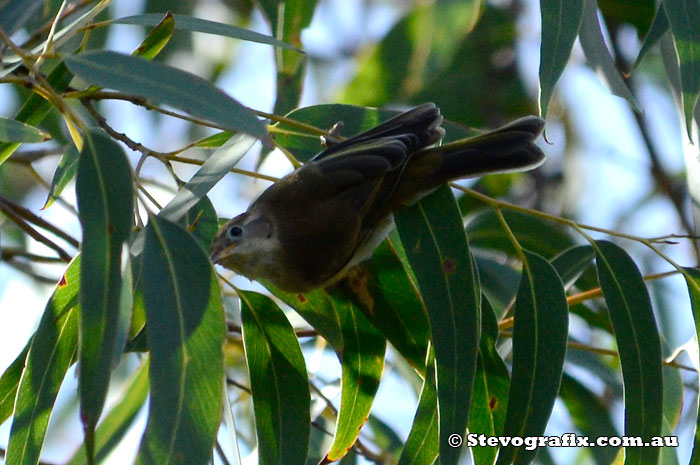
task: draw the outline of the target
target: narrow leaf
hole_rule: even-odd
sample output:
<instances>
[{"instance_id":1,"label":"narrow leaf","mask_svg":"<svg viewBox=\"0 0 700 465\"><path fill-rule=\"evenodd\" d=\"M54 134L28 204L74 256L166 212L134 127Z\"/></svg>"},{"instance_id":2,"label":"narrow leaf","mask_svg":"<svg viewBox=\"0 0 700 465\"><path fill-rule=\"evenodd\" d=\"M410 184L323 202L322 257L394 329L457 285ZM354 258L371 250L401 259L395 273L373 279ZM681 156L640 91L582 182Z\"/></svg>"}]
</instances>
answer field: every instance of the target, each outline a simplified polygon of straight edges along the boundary
<instances>
[{"instance_id":1,"label":"narrow leaf","mask_svg":"<svg viewBox=\"0 0 700 465\"><path fill-rule=\"evenodd\" d=\"M553 95L554 88L564 69L569 59L574 42L578 34L583 14L584 0L541 0L540 4L542 20L542 31L539 74L540 80L540 97L539 101L541 117L546 118L548 105Z\"/></svg>"},{"instance_id":2,"label":"narrow leaf","mask_svg":"<svg viewBox=\"0 0 700 465\"><path fill-rule=\"evenodd\" d=\"M224 372L222 347L226 332L221 296L214 272L205 252L192 236L181 226L156 216L151 216L147 226L140 281L147 316L148 346L151 355L150 366L150 406L148 420L136 461L140 465L190 464L195 465L209 463L223 405L223 387Z\"/></svg>"},{"instance_id":3,"label":"narrow leaf","mask_svg":"<svg viewBox=\"0 0 700 465\"><path fill-rule=\"evenodd\" d=\"M650 27L645 37L635 62L632 69L633 71L637 69L648 52L660 39L669 29L669 24L664 7L663 2L660 2Z\"/></svg>"},{"instance_id":4,"label":"narrow leaf","mask_svg":"<svg viewBox=\"0 0 700 465\"><path fill-rule=\"evenodd\" d=\"M395 248L388 241L384 241L374 252L372 259L352 269L340 284L342 289L372 323L410 364L421 372L423 371L430 334L430 328L427 313L416 286L404 268Z\"/></svg>"},{"instance_id":5,"label":"narrow leaf","mask_svg":"<svg viewBox=\"0 0 700 465\"><path fill-rule=\"evenodd\" d=\"M700 21L700 3L696 0L668 0L663 3L673 37L680 68L681 84L681 98L688 138L692 139L691 132L693 115L700 91L700 29L698 25Z\"/></svg>"},{"instance_id":6,"label":"narrow leaf","mask_svg":"<svg viewBox=\"0 0 700 465\"><path fill-rule=\"evenodd\" d=\"M379 383L384 365L386 342L383 336L371 324L357 307L337 290L330 290L329 296L340 317L343 345L341 360L342 371L341 384L341 400L333 442L325 460L334 461L341 459L353 445L360 433L360 429L368 417Z\"/></svg>"},{"instance_id":7,"label":"narrow leaf","mask_svg":"<svg viewBox=\"0 0 700 465\"><path fill-rule=\"evenodd\" d=\"M83 231L80 272L82 285L80 291L80 329L81 335L78 370L81 420L85 431L88 452L92 455L91 446L94 430L103 408L116 349L122 300L122 246L130 234L133 221L132 210L132 174L126 155L120 146L103 132L95 130L88 133L78 164L76 192L79 215Z\"/></svg>"},{"instance_id":8,"label":"narrow leaf","mask_svg":"<svg viewBox=\"0 0 700 465\"><path fill-rule=\"evenodd\" d=\"M449 436L455 434L462 436L466 433L477 360L480 326L479 297L476 293L477 281L459 210L448 186L443 186L416 205L401 212L396 217L397 227L428 311L437 368L437 387L439 411L440 459L443 465L457 463L461 449L450 447Z\"/></svg>"},{"instance_id":9,"label":"narrow leaf","mask_svg":"<svg viewBox=\"0 0 700 465\"><path fill-rule=\"evenodd\" d=\"M26 359L31 343L31 339L22 351L15 359L5 371L0 378L0 424L4 423L13 413L17 391L19 386L21 376L26 366Z\"/></svg>"},{"instance_id":10,"label":"narrow leaf","mask_svg":"<svg viewBox=\"0 0 700 465\"><path fill-rule=\"evenodd\" d=\"M530 215L513 211L503 211L504 216L522 246L547 258L551 258L575 244L570 234L560 226ZM466 226L466 230L471 246L499 251L512 255L516 255L516 251L493 209L488 209L476 215ZM542 241L542 237L547 237L548 241Z\"/></svg>"},{"instance_id":11,"label":"narrow leaf","mask_svg":"<svg viewBox=\"0 0 700 465\"><path fill-rule=\"evenodd\" d=\"M177 14L173 14L175 29L219 35L254 42L271 45L303 53L299 48L293 46L288 43L269 36L236 26L189 16ZM156 13L146 14L115 19L112 23L121 24L156 26L162 19L164 14Z\"/></svg>"},{"instance_id":12,"label":"narrow leaf","mask_svg":"<svg viewBox=\"0 0 700 465\"><path fill-rule=\"evenodd\" d=\"M308 375L299 343L293 329L284 314L270 298L254 292L240 291L243 338L253 400L258 448L258 460L261 465L301 464L306 461L310 432L310 397Z\"/></svg>"},{"instance_id":13,"label":"narrow leaf","mask_svg":"<svg viewBox=\"0 0 700 465\"><path fill-rule=\"evenodd\" d=\"M214 207L209 198L205 196L186 213L178 222L182 225L198 240L202 247L206 250L210 247L215 235L219 228L218 219Z\"/></svg>"},{"instance_id":14,"label":"narrow leaf","mask_svg":"<svg viewBox=\"0 0 700 465\"><path fill-rule=\"evenodd\" d=\"M165 16L153 24L154 28L150 31L138 47L134 50L133 55L139 56L148 59L152 59L161 52L170 40L174 30L175 22L172 14L168 12Z\"/></svg>"},{"instance_id":15,"label":"narrow leaf","mask_svg":"<svg viewBox=\"0 0 700 465\"><path fill-rule=\"evenodd\" d=\"M482 297L482 328L472 405L472 409L469 421L469 430L471 439L483 434L488 437L497 435L503 430L508 402L508 393L510 382L508 370L503 360L496 350L496 342L498 338L498 321L495 313L486 299ZM498 452L497 448L474 445L471 450L475 465L493 464ZM468 439L467 445L471 445Z\"/></svg>"},{"instance_id":16,"label":"narrow leaf","mask_svg":"<svg viewBox=\"0 0 700 465\"><path fill-rule=\"evenodd\" d=\"M186 212L196 205L201 199L205 197L209 190L231 170L249 150L255 142L254 138L239 133L231 139L209 157L190 180L182 187L168 204L159 213L160 217L173 221L177 221L184 216Z\"/></svg>"},{"instance_id":17,"label":"narrow leaf","mask_svg":"<svg viewBox=\"0 0 700 465\"><path fill-rule=\"evenodd\" d=\"M66 186L75 176L77 172L79 156L79 152L75 146L71 145L64 153L54 173L46 202L42 209L45 209L52 205L56 199L60 196Z\"/></svg>"},{"instance_id":18,"label":"narrow leaf","mask_svg":"<svg viewBox=\"0 0 700 465\"><path fill-rule=\"evenodd\" d=\"M560 276L566 290L570 288L574 283L587 268L592 265L595 257L595 250L589 245L581 245L572 247L564 251L555 257L552 261L552 265Z\"/></svg>"},{"instance_id":19,"label":"narrow leaf","mask_svg":"<svg viewBox=\"0 0 700 465\"><path fill-rule=\"evenodd\" d=\"M626 100L637 113L642 111L636 99L618 71L607 47L598 17L596 0L584 0L584 11L580 28L580 32L579 36L582 47L590 66L598 73L604 77L607 84L613 94Z\"/></svg>"},{"instance_id":20,"label":"narrow leaf","mask_svg":"<svg viewBox=\"0 0 700 465\"><path fill-rule=\"evenodd\" d=\"M562 381L560 396L571 416L572 422L579 432L588 437L591 444L601 437L620 436L612 422L610 409L601 399L575 378L565 374ZM591 447L590 450L597 464L603 465L612 463L620 447L607 446L605 447Z\"/></svg>"},{"instance_id":21,"label":"narrow leaf","mask_svg":"<svg viewBox=\"0 0 700 465\"><path fill-rule=\"evenodd\" d=\"M29 465L38 463L43 442L51 413L61 384L75 354L78 342L78 294L80 287L80 258L76 257L69 265L49 300L38 327L32 339L17 393L15 408L5 462L9 465L14 464Z\"/></svg>"},{"instance_id":22,"label":"narrow leaf","mask_svg":"<svg viewBox=\"0 0 700 465\"><path fill-rule=\"evenodd\" d=\"M151 390L148 420L136 461L140 465L156 464L160 465L185 463L195 465L208 463L218 428L223 404L223 390L221 385L224 375L222 344L227 336L220 290L205 251L184 228L159 217L151 215L146 231L146 241L143 254L141 285L148 324L148 348L151 354L150 373Z\"/></svg>"},{"instance_id":23,"label":"narrow leaf","mask_svg":"<svg viewBox=\"0 0 700 465\"><path fill-rule=\"evenodd\" d=\"M612 322L617 343L624 385L625 419L624 436L641 436L644 441L649 441L651 437L661 435L663 416L663 389L662 358L659 331L657 327L649 295L641 274L634 262L624 250L609 241L596 241L596 263L599 280ZM630 447L626 451L625 465L656 463L659 456L659 447Z\"/></svg>"},{"instance_id":24,"label":"narrow leaf","mask_svg":"<svg viewBox=\"0 0 700 465\"><path fill-rule=\"evenodd\" d=\"M51 139L50 135L35 127L10 118L0 117L0 142L42 142Z\"/></svg>"},{"instance_id":25,"label":"narrow leaf","mask_svg":"<svg viewBox=\"0 0 700 465\"><path fill-rule=\"evenodd\" d=\"M165 104L218 124L227 129L248 134L261 140L266 147L272 147L272 141L262 122L248 109L206 80L185 71L142 58L109 51L97 51L66 57L66 64L71 71L92 84L113 89L132 94Z\"/></svg>"},{"instance_id":26,"label":"narrow leaf","mask_svg":"<svg viewBox=\"0 0 700 465\"><path fill-rule=\"evenodd\" d=\"M438 439L438 416L436 382L436 375L434 353L430 349L426 367L425 374L416 412L410 432L399 459L398 465L432 465L438 457L439 448Z\"/></svg>"},{"instance_id":27,"label":"narrow leaf","mask_svg":"<svg viewBox=\"0 0 700 465\"><path fill-rule=\"evenodd\" d=\"M693 316L695 324L695 338L697 342L700 333L700 269L696 268L685 268L684 276L688 289ZM696 419L695 432L691 457L689 464L696 465L700 464L700 402L697 406L698 414ZM700 366L700 358L698 358L699 351L695 351L694 358L692 362L695 367Z\"/></svg>"},{"instance_id":28,"label":"narrow leaf","mask_svg":"<svg viewBox=\"0 0 700 465\"><path fill-rule=\"evenodd\" d=\"M144 404L148 394L149 383L148 376L148 359L144 358L138 368L126 382L123 391L123 397L114 406L101 422L97 428L95 436L95 459L98 464L118 445L133 423ZM87 461L84 449L80 448L66 465L86 465Z\"/></svg>"},{"instance_id":29,"label":"narrow leaf","mask_svg":"<svg viewBox=\"0 0 700 465\"><path fill-rule=\"evenodd\" d=\"M43 4L43 0L8 0L0 3L0 27L4 30L6 34L11 35L18 30L35 15L37 11Z\"/></svg>"},{"instance_id":30,"label":"narrow leaf","mask_svg":"<svg viewBox=\"0 0 700 465\"><path fill-rule=\"evenodd\" d=\"M526 251L521 281L514 308L513 349L513 367L503 436L539 436L543 435L558 393L562 375L568 334L568 307L562 283L551 264L539 255ZM530 464L534 459L538 449L528 450L524 447L509 446L501 448L496 464L500 465L508 463Z\"/></svg>"},{"instance_id":31,"label":"narrow leaf","mask_svg":"<svg viewBox=\"0 0 700 465\"><path fill-rule=\"evenodd\" d=\"M34 93L26 100L14 118L14 120L26 123L32 126L38 125L54 107L48 100L38 94ZM65 65L61 63L48 75L47 80L52 87L57 92L61 92L66 90L72 78L72 74L70 73ZM0 165L22 144L18 142L8 142L4 143L0 143Z\"/></svg>"},{"instance_id":32,"label":"narrow leaf","mask_svg":"<svg viewBox=\"0 0 700 465\"><path fill-rule=\"evenodd\" d=\"M336 351L341 352L343 348L343 338L338 310L329 296L322 288L305 294L296 294L283 291L264 281L263 285L274 295L291 307L321 335Z\"/></svg>"}]
</instances>

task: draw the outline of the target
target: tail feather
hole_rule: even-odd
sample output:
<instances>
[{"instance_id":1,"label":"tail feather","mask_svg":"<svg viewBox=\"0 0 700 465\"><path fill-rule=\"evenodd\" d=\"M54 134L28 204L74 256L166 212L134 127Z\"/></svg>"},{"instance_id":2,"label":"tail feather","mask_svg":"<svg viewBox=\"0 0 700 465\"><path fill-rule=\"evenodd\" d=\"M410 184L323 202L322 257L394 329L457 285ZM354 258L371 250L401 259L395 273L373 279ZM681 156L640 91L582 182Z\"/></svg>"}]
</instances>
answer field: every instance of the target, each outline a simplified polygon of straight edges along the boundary
<instances>
[{"instance_id":1,"label":"tail feather","mask_svg":"<svg viewBox=\"0 0 700 465\"><path fill-rule=\"evenodd\" d=\"M437 147L431 150L439 151L441 155L441 160L434 173L438 183L461 178L532 169L540 165L544 161L545 156L541 149L533 142L542 130L544 122L541 118L533 116L522 118L494 131L476 137Z\"/></svg>"}]
</instances>

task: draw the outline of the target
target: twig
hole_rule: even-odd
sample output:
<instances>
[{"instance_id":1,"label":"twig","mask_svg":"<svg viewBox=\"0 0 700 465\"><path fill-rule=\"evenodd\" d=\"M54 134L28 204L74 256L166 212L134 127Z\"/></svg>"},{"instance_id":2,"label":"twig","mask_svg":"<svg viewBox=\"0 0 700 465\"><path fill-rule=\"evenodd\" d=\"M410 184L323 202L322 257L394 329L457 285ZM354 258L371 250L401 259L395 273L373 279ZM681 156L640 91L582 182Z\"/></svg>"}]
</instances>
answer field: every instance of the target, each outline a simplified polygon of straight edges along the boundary
<instances>
[{"instance_id":1,"label":"twig","mask_svg":"<svg viewBox=\"0 0 700 465\"><path fill-rule=\"evenodd\" d=\"M3 202L0 202L0 210L14 223L24 231L31 237L47 246L55 251L62 260L66 263L72 261L72 256L69 254L61 247L34 229L11 209L6 206Z\"/></svg>"},{"instance_id":2,"label":"twig","mask_svg":"<svg viewBox=\"0 0 700 465\"><path fill-rule=\"evenodd\" d=\"M25 258L33 262L42 263L61 263L65 262L59 258L40 255L30 253L22 249L16 248L5 247L5 248L0 249L0 261L8 261L13 259L17 257Z\"/></svg>"},{"instance_id":3,"label":"twig","mask_svg":"<svg viewBox=\"0 0 700 465\"><path fill-rule=\"evenodd\" d=\"M28 264L15 261L16 260L10 260L5 262L5 264L21 272L26 274L36 281L46 284L51 285L55 285L59 279L39 274L32 269Z\"/></svg>"},{"instance_id":4,"label":"twig","mask_svg":"<svg viewBox=\"0 0 700 465\"><path fill-rule=\"evenodd\" d=\"M295 329L294 332L296 336L300 338L307 337L314 337L318 336L318 332L314 329L311 328L307 329ZM242 334L242 330L241 326L234 323L230 321L227 321L228 332L239 334Z\"/></svg>"},{"instance_id":5,"label":"twig","mask_svg":"<svg viewBox=\"0 0 700 465\"><path fill-rule=\"evenodd\" d=\"M0 210L6 213L5 210L10 209L18 216L46 230L59 237L71 245L76 248L80 248L80 242L65 232L33 213L29 210L13 202L9 199L1 195L0 196Z\"/></svg>"}]
</instances>

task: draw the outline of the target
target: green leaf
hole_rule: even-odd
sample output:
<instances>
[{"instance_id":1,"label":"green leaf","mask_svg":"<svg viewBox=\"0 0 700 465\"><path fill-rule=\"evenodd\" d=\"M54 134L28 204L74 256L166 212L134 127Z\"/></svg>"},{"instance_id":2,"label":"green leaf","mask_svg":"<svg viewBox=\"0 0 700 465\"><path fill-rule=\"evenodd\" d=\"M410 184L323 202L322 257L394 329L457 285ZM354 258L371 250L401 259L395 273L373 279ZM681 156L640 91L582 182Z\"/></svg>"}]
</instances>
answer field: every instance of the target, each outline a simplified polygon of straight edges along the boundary
<instances>
[{"instance_id":1,"label":"green leaf","mask_svg":"<svg viewBox=\"0 0 700 465\"><path fill-rule=\"evenodd\" d=\"M13 413L17 391L20 383L21 376L25 368L27 355L31 344L31 339L22 351L15 359L5 371L0 378L0 424L4 423Z\"/></svg>"},{"instance_id":2,"label":"green leaf","mask_svg":"<svg viewBox=\"0 0 700 465\"><path fill-rule=\"evenodd\" d=\"M480 326L479 296L476 292L478 279L474 274L474 267L462 223L462 218L452 193L447 186L443 186L420 202L396 215L396 223L409 260L414 271L428 312L437 368L437 385L439 412L440 450L440 461L444 465L458 462L460 449L449 446L448 437L453 434L463 436L466 431L476 368Z\"/></svg>"},{"instance_id":3,"label":"green leaf","mask_svg":"<svg viewBox=\"0 0 700 465\"><path fill-rule=\"evenodd\" d=\"M566 290L570 288L587 268L592 265L595 257L595 250L589 245L582 245L580 246L574 246L562 252L552 259L552 265L560 276Z\"/></svg>"},{"instance_id":4,"label":"green leaf","mask_svg":"<svg viewBox=\"0 0 700 465\"><path fill-rule=\"evenodd\" d=\"M310 432L310 397L308 375L299 343L293 329L284 314L270 298L254 292L240 291L243 340L248 368L255 415L259 464L264 465L299 464L306 462Z\"/></svg>"},{"instance_id":5,"label":"green leaf","mask_svg":"<svg viewBox=\"0 0 700 465\"><path fill-rule=\"evenodd\" d=\"M14 118L14 120L22 122L32 126L38 125L54 107L50 102L40 95L35 93L30 96L24 103ZM57 92L61 92L66 90L72 78L72 74L70 73L65 65L61 63L48 75L47 80L52 87ZM18 142L8 142L0 144L0 165L22 144Z\"/></svg>"},{"instance_id":6,"label":"green leaf","mask_svg":"<svg viewBox=\"0 0 700 465\"><path fill-rule=\"evenodd\" d=\"M83 231L80 272L82 285L80 291L80 329L81 335L78 370L81 420L85 431L87 445L90 455L94 431L104 404L112 367L115 361L122 300L122 246L129 237L133 222L133 212L132 173L124 151L117 143L102 132L95 130L86 134L85 143L78 162L76 192L79 215Z\"/></svg>"},{"instance_id":7,"label":"green leaf","mask_svg":"<svg viewBox=\"0 0 700 465\"><path fill-rule=\"evenodd\" d=\"M693 316L695 324L695 337L697 340L700 334L700 269L696 268L684 268L684 276L688 289ZM693 465L700 464L700 404L697 405L698 413L695 428L695 433L691 458L689 463ZM693 363L694 366L700 366L700 359L697 358L697 351Z\"/></svg>"},{"instance_id":8,"label":"green leaf","mask_svg":"<svg viewBox=\"0 0 700 465\"><path fill-rule=\"evenodd\" d=\"M0 142L42 142L51 139L50 135L35 127L10 118L0 117Z\"/></svg>"},{"instance_id":9,"label":"green leaf","mask_svg":"<svg viewBox=\"0 0 700 465\"><path fill-rule=\"evenodd\" d=\"M430 334L429 320L415 283L411 280L403 266L395 248L388 241L384 241L374 252L372 259L352 269L339 284L347 296L362 310L364 314L410 364L421 372L423 371Z\"/></svg>"},{"instance_id":10,"label":"green leaf","mask_svg":"<svg viewBox=\"0 0 700 465\"><path fill-rule=\"evenodd\" d=\"M446 19L442 22L450 24L445 30L445 35L452 33L458 47L447 64L436 67L431 60L422 71L423 75L422 89L411 97L410 102L419 103L428 101L439 102L442 113L448 118L472 127L491 127L536 111L536 107L529 92L525 89L521 74L517 71L518 65L516 55L503 56L503 51L517 49L520 28L515 10L504 5L486 1L471 2L445 1L434 4L446 4L445 13L451 16L451 8L460 9L464 12L473 5L482 4L482 10L474 29L462 38L463 31L450 29L455 25L459 27L458 20ZM415 72L411 72L406 83L409 88L416 84ZM424 54L425 42L418 42L416 47L418 54ZM436 24L436 34L444 28L439 20ZM427 39L431 44L433 39Z\"/></svg>"},{"instance_id":11,"label":"green leaf","mask_svg":"<svg viewBox=\"0 0 700 465\"><path fill-rule=\"evenodd\" d=\"M558 393L563 371L568 332L568 307L562 283L551 264L540 256L528 251L524 251L523 273L514 308L513 349L513 367L503 436L539 436L543 435ZM496 464L500 465L508 463L530 464L534 459L538 449L528 450L523 447L510 446L501 448Z\"/></svg>"},{"instance_id":12,"label":"green leaf","mask_svg":"<svg viewBox=\"0 0 700 465\"><path fill-rule=\"evenodd\" d=\"M547 258L551 258L575 244L571 236L562 227L551 222L524 213L513 211L502 211L505 219L522 246ZM480 213L467 223L466 230L471 246L477 248L484 248L504 252L510 255L516 255L516 252L494 209L489 209ZM544 236L547 240L543 241Z\"/></svg>"},{"instance_id":13,"label":"green leaf","mask_svg":"<svg viewBox=\"0 0 700 465\"><path fill-rule=\"evenodd\" d=\"M668 20L664 7L663 2L660 2L655 15L643 42L632 69L633 71L637 69L648 52L661 38L668 30L670 26Z\"/></svg>"},{"instance_id":14,"label":"green leaf","mask_svg":"<svg viewBox=\"0 0 700 465\"><path fill-rule=\"evenodd\" d=\"M66 186L75 176L77 172L79 156L79 152L75 146L72 145L67 148L54 173L46 202L42 209L45 209L52 205L56 199L60 196Z\"/></svg>"},{"instance_id":15,"label":"green leaf","mask_svg":"<svg viewBox=\"0 0 700 465\"><path fill-rule=\"evenodd\" d=\"M668 0L663 3L673 37L680 68L681 84L681 98L688 138L692 140L691 132L693 115L700 91L700 29L698 25L700 21L700 3L695 0Z\"/></svg>"},{"instance_id":16,"label":"green leaf","mask_svg":"<svg viewBox=\"0 0 700 465\"><path fill-rule=\"evenodd\" d=\"M540 0L540 5L542 21L542 31L539 74L540 80L540 97L539 101L541 117L546 118L547 110L557 82L564 70L569 59L573 45L578 34L583 14L584 0Z\"/></svg>"},{"instance_id":17,"label":"green leaf","mask_svg":"<svg viewBox=\"0 0 700 465\"><path fill-rule=\"evenodd\" d=\"M11 35L18 30L35 15L37 11L43 3L43 0L9 0L3 1L0 5L0 28L4 30L6 34Z\"/></svg>"},{"instance_id":18,"label":"green leaf","mask_svg":"<svg viewBox=\"0 0 700 465\"><path fill-rule=\"evenodd\" d=\"M582 435L587 436L592 444L598 437L606 437L619 436L610 416L610 409L602 400L574 377L564 374L560 391L560 397L570 414L573 424ZM611 464L617 454L619 447L608 446L606 447L591 447L590 451L597 465Z\"/></svg>"},{"instance_id":19,"label":"green leaf","mask_svg":"<svg viewBox=\"0 0 700 465\"><path fill-rule=\"evenodd\" d=\"M659 333L652 308L650 298L641 274L633 261L623 249L608 241L596 241L596 263L600 285L609 311L617 343L624 385L625 417L624 436L640 436L647 442L651 437L661 435L663 416L663 391L662 358ZM659 455L659 447L628 447L626 451L625 464L639 464L656 463Z\"/></svg>"},{"instance_id":20,"label":"green leaf","mask_svg":"<svg viewBox=\"0 0 700 465\"><path fill-rule=\"evenodd\" d=\"M613 94L626 100L636 112L642 112L639 104L617 69L613 58L608 50L598 17L596 0L584 0L584 10L580 28L579 36L580 42L589 64L597 73L602 74L608 86Z\"/></svg>"},{"instance_id":21,"label":"green leaf","mask_svg":"<svg viewBox=\"0 0 700 465\"><path fill-rule=\"evenodd\" d=\"M282 4L275 0L261 0L257 4L268 19L272 29L273 36L297 48L302 48L301 37L302 30L309 26L316 8L317 0L287 0ZM305 56L288 49L282 49L275 53L276 81L276 98L274 108L274 114L284 114L298 106L304 82L305 68Z\"/></svg>"},{"instance_id":22,"label":"green leaf","mask_svg":"<svg viewBox=\"0 0 700 465\"><path fill-rule=\"evenodd\" d=\"M133 55L142 57L146 59L152 59L160 53L170 40L172 36L175 24L172 14L168 12L163 16L151 25L156 26L152 29L133 53Z\"/></svg>"},{"instance_id":23,"label":"green leaf","mask_svg":"<svg viewBox=\"0 0 700 465\"><path fill-rule=\"evenodd\" d=\"M475 254L474 258L479 273L481 289L482 292L498 310L499 313L505 311L507 307L511 304L517 292L520 275L511 265L503 263L503 261Z\"/></svg>"},{"instance_id":24,"label":"green leaf","mask_svg":"<svg viewBox=\"0 0 700 465\"><path fill-rule=\"evenodd\" d=\"M398 465L432 465L438 457L439 448L438 437L438 410L436 386L436 376L434 352L430 349L426 365L425 374L416 412L410 432L399 459Z\"/></svg>"},{"instance_id":25,"label":"green leaf","mask_svg":"<svg viewBox=\"0 0 700 465\"><path fill-rule=\"evenodd\" d=\"M217 148L221 146L230 139L233 135L233 133L229 131L222 131L211 135L199 140L192 146L203 148Z\"/></svg>"},{"instance_id":26,"label":"green leaf","mask_svg":"<svg viewBox=\"0 0 700 465\"><path fill-rule=\"evenodd\" d=\"M359 64L357 74L341 96L342 101L376 106L393 101L406 101L431 83L432 78L450 65L460 46L479 19L483 3L483 0L470 0L458 2L431 2L419 5L411 10L392 27L379 44L363 57Z\"/></svg>"},{"instance_id":27,"label":"green leaf","mask_svg":"<svg viewBox=\"0 0 700 465\"><path fill-rule=\"evenodd\" d=\"M654 15L655 5L655 0L598 0L598 5L605 18L618 22L624 22L633 25L637 30L639 37L647 33L652 23L652 19Z\"/></svg>"},{"instance_id":28,"label":"green leaf","mask_svg":"<svg viewBox=\"0 0 700 465\"><path fill-rule=\"evenodd\" d=\"M320 289L304 294L296 294L283 291L275 287L266 281L262 280L261 282L270 292L292 308L320 334L336 351L341 352L344 345L339 313L339 311L325 290Z\"/></svg>"},{"instance_id":29,"label":"green leaf","mask_svg":"<svg viewBox=\"0 0 700 465\"><path fill-rule=\"evenodd\" d=\"M248 152L255 142L254 138L241 134L237 134L209 157L190 180L182 187L178 191L171 201L160 211L159 216L172 221L177 221L181 218L202 199L217 182L222 179L241 158Z\"/></svg>"},{"instance_id":30,"label":"green leaf","mask_svg":"<svg viewBox=\"0 0 700 465\"><path fill-rule=\"evenodd\" d=\"M206 80L185 71L142 58L109 51L96 51L67 57L65 63L71 71L92 84L143 97L182 110L195 116L218 124L227 129L248 134L261 140L265 146L270 147L272 143L263 123L248 109Z\"/></svg>"},{"instance_id":31,"label":"green leaf","mask_svg":"<svg viewBox=\"0 0 700 465\"><path fill-rule=\"evenodd\" d=\"M498 322L495 314L488 300L482 297L482 328L473 397L471 414L469 420L469 433L479 435L496 436L503 430L508 402L508 395L510 380L508 370L503 360L496 350L496 344L498 337ZM498 450L493 447L472 446L471 450L475 465L493 464L495 460Z\"/></svg>"},{"instance_id":32,"label":"green leaf","mask_svg":"<svg viewBox=\"0 0 700 465\"><path fill-rule=\"evenodd\" d=\"M190 232L198 241L205 250L209 248L219 228L216 212L209 198L205 196L191 208L187 212L178 222Z\"/></svg>"},{"instance_id":33,"label":"green leaf","mask_svg":"<svg viewBox=\"0 0 700 465\"><path fill-rule=\"evenodd\" d=\"M166 13L174 19L174 25L175 29L219 35L259 43L271 45L295 51L299 53L303 53L300 49L288 43L269 36L236 26L218 22L211 21L186 15ZM138 15L115 19L112 22L116 24L127 24L134 25L155 26L160 23L164 15L160 13L150 13L148 14Z\"/></svg>"},{"instance_id":34,"label":"green leaf","mask_svg":"<svg viewBox=\"0 0 700 465\"><path fill-rule=\"evenodd\" d=\"M342 372L341 383L341 398L334 439L326 458L332 462L344 457L358 437L362 426L368 417L379 383L384 365L386 342L383 336L375 329L358 308L337 289L332 289L328 295L339 316L343 340L343 347L341 359Z\"/></svg>"},{"instance_id":35,"label":"green leaf","mask_svg":"<svg viewBox=\"0 0 700 465\"><path fill-rule=\"evenodd\" d=\"M80 260L79 255L70 263L48 302L37 329L32 339L16 397L14 414L5 461L9 465L14 464L29 465L38 463L43 441L58 391L75 355L78 342L78 311L77 303L81 280L80 273Z\"/></svg>"},{"instance_id":36,"label":"green leaf","mask_svg":"<svg viewBox=\"0 0 700 465\"><path fill-rule=\"evenodd\" d=\"M223 404L223 385L224 373L222 345L225 339L226 329L220 292L213 269L204 250L182 226L152 215L147 226L142 266L141 285L147 315L148 347L151 355L150 366L150 381L151 387L149 416L136 461L140 465L156 464L161 465L185 463L195 465L208 463L218 428Z\"/></svg>"},{"instance_id":37,"label":"green leaf","mask_svg":"<svg viewBox=\"0 0 700 465\"><path fill-rule=\"evenodd\" d=\"M148 374L148 359L144 358L137 369L126 382L123 391L124 395L114 406L97 427L95 438L96 451L95 456L96 462L100 463L119 443L135 420L147 397L149 385ZM82 447L76 452L67 465L87 465L85 451Z\"/></svg>"}]
</instances>

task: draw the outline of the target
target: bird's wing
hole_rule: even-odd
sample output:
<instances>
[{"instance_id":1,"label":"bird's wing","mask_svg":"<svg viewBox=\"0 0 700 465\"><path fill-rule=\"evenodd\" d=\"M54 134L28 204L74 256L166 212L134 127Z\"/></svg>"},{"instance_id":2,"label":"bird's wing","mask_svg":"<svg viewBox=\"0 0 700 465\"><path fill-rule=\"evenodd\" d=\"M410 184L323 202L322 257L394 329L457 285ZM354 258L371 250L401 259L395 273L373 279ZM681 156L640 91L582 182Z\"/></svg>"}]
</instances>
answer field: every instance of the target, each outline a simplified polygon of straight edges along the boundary
<instances>
[{"instance_id":1,"label":"bird's wing","mask_svg":"<svg viewBox=\"0 0 700 465\"><path fill-rule=\"evenodd\" d=\"M443 120L439 110L433 103L425 103L389 119L373 128L343 141L335 144L316 155L311 161L318 161L356 146L379 139L386 139L411 134L416 136L408 147L408 153L433 144L441 139L444 135L444 131L440 126Z\"/></svg>"}]
</instances>

